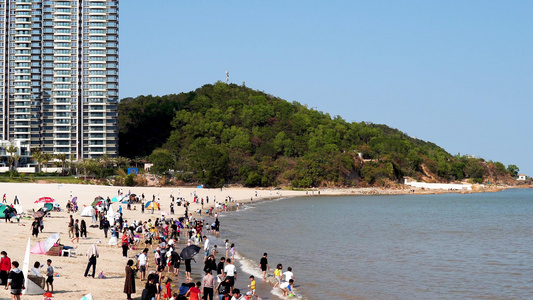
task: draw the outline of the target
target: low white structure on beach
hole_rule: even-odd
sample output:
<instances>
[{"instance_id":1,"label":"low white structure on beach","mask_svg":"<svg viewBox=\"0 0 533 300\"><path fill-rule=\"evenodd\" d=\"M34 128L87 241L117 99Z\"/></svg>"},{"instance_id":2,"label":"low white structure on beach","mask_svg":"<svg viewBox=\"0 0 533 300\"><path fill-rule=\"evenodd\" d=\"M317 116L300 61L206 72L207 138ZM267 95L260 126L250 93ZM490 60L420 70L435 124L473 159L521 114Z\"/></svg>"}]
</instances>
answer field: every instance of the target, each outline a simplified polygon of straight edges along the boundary
<instances>
[{"instance_id":1,"label":"low white structure on beach","mask_svg":"<svg viewBox=\"0 0 533 300\"><path fill-rule=\"evenodd\" d=\"M408 179L405 179L403 184L419 188L432 189L453 190L468 190L468 191L472 190L472 184L458 184L436 183L414 182L408 182Z\"/></svg>"},{"instance_id":2,"label":"low white structure on beach","mask_svg":"<svg viewBox=\"0 0 533 300\"><path fill-rule=\"evenodd\" d=\"M525 181L527 179L527 175L525 174L518 174L518 176L517 180L521 180Z\"/></svg>"}]
</instances>

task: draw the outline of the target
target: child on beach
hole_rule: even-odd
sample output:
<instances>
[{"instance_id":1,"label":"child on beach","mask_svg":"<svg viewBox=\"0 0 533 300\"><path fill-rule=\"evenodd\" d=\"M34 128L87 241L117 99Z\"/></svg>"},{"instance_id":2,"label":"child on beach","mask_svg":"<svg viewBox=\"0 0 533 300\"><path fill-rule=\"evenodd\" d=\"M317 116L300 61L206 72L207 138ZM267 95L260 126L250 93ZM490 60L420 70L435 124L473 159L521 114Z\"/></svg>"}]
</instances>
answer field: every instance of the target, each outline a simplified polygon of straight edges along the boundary
<instances>
[{"instance_id":1,"label":"child on beach","mask_svg":"<svg viewBox=\"0 0 533 300\"><path fill-rule=\"evenodd\" d=\"M171 298L172 292L171 284L172 280L173 279L169 278L166 280L165 291L165 292L163 296L164 299L168 299Z\"/></svg>"},{"instance_id":2,"label":"child on beach","mask_svg":"<svg viewBox=\"0 0 533 300\"><path fill-rule=\"evenodd\" d=\"M274 272L274 276L276 280L276 284L275 284L274 288L278 287L281 283L282 273L282 264L278 264Z\"/></svg>"},{"instance_id":3,"label":"child on beach","mask_svg":"<svg viewBox=\"0 0 533 300\"><path fill-rule=\"evenodd\" d=\"M229 241L227 238L225 241L225 251L226 249L225 257L229 257L229 254L228 256L230 247Z\"/></svg>"},{"instance_id":4,"label":"child on beach","mask_svg":"<svg viewBox=\"0 0 533 300\"><path fill-rule=\"evenodd\" d=\"M256 293L256 283L255 279L253 275L252 275L248 278L250 278L250 285L247 286L250 288L252 297L255 296L257 299L258 297Z\"/></svg>"},{"instance_id":5,"label":"child on beach","mask_svg":"<svg viewBox=\"0 0 533 300\"><path fill-rule=\"evenodd\" d=\"M235 251L235 245L233 242L231 245L230 252L231 256L231 260L234 261Z\"/></svg>"},{"instance_id":6,"label":"child on beach","mask_svg":"<svg viewBox=\"0 0 533 300\"><path fill-rule=\"evenodd\" d=\"M46 280L47 292L49 292L53 293L53 285L54 277L53 279L54 274L54 270L52 266L51 265L52 261L53 260L49 259L47 261L47 268L46 272L47 278Z\"/></svg>"},{"instance_id":7,"label":"child on beach","mask_svg":"<svg viewBox=\"0 0 533 300\"><path fill-rule=\"evenodd\" d=\"M294 281L295 280L291 279L287 282L285 282L280 285L280 289L282 290L283 294L283 296L288 296L289 294L293 295L293 293L292 291L294 287Z\"/></svg>"}]
</instances>

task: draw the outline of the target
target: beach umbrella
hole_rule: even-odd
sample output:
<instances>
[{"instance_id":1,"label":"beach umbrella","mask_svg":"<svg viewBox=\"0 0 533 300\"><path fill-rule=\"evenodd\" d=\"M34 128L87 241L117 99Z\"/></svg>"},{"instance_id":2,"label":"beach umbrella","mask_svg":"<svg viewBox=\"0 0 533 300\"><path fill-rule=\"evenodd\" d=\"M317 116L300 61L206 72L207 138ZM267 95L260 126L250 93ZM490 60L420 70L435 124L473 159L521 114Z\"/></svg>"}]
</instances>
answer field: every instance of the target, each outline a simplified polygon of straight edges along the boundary
<instances>
[{"instance_id":1,"label":"beach umbrella","mask_svg":"<svg viewBox=\"0 0 533 300\"><path fill-rule=\"evenodd\" d=\"M52 211L54 206L52 203L45 203L43 206L43 210L48 211Z\"/></svg>"},{"instance_id":2,"label":"beach umbrella","mask_svg":"<svg viewBox=\"0 0 533 300\"><path fill-rule=\"evenodd\" d=\"M46 212L42 210L39 210L37 211L33 214L34 219L35 218L41 218L45 216L46 214Z\"/></svg>"},{"instance_id":3,"label":"beach umbrella","mask_svg":"<svg viewBox=\"0 0 533 300\"><path fill-rule=\"evenodd\" d=\"M76 203L77 199L77 195L76 197L73 197L71 201L72 203Z\"/></svg>"},{"instance_id":4,"label":"beach umbrella","mask_svg":"<svg viewBox=\"0 0 533 300\"><path fill-rule=\"evenodd\" d=\"M116 196L112 198L111 201L112 202L118 202L123 199L122 198L121 196L120 196Z\"/></svg>"},{"instance_id":5,"label":"beach umbrella","mask_svg":"<svg viewBox=\"0 0 533 300\"><path fill-rule=\"evenodd\" d=\"M44 245L44 247L45 251L49 251L59 239L60 235L60 233L57 233L53 234L45 240Z\"/></svg>"},{"instance_id":6,"label":"beach umbrella","mask_svg":"<svg viewBox=\"0 0 533 300\"><path fill-rule=\"evenodd\" d=\"M201 248L200 247L195 245L190 245L192 246L185 247L182 251L180 255L184 260L187 259L191 259L199 252Z\"/></svg>"},{"instance_id":7,"label":"beach umbrella","mask_svg":"<svg viewBox=\"0 0 533 300\"><path fill-rule=\"evenodd\" d=\"M56 201L53 198L49 197L42 197L40 198L33 203L51 203Z\"/></svg>"},{"instance_id":8,"label":"beach umbrella","mask_svg":"<svg viewBox=\"0 0 533 300\"><path fill-rule=\"evenodd\" d=\"M159 203L152 201L150 201L146 203L145 208L148 209L159 209Z\"/></svg>"}]
</instances>

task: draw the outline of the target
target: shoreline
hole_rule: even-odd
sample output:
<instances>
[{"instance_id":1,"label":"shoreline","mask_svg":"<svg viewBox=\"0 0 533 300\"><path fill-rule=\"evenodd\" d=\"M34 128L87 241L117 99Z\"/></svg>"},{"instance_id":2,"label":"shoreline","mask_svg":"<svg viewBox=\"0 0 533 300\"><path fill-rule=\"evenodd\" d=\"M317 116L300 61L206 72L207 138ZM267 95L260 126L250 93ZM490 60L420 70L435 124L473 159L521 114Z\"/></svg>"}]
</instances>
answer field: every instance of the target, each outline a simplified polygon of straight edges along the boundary
<instances>
[{"instance_id":1,"label":"shoreline","mask_svg":"<svg viewBox=\"0 0 533 300\"><path fill-rule=\"evenodd\" d=\"M436 194L437 191L422 191L414 193L405 189L380 189L374 188L330 189L291 191L287 190L257 189L235 187L219 189L203 189L187 187L127 187L67 184L19 183L0 183L0 194L6 193L7 204L11 204L16 194L25 213L30 214L30 211L38 206L33 202L40 197L45 196L53 197L63 210L70 197L78 196L79 210L91 203L96 196L113 197L121 189L125 195L130 191L139 195L144 193L147 199L160 198L162 207L161 211L168 211L171 193L176 197L183 197L191 203L190 213L202 208L201 205L192 202L194 192L201 198L217 199L220 203L229 195L236 201L229 204L243 203L247 206L252 198L254 203L266 201L282 201L287 198L301 197L332 196L420 194ZM122 292L124 281L124 269L127 259L122 257L120 248L116 246L108 246L101 230L90 227L92 219L75 214L73 218L86 220L88 228L88 239L80 239L78 244L74 245L68 237L67 230L68 213L63 211L54 213L44 219L44 231L38 238L30 238L32 247L39 241L43 241L52 234L57 232L61 233L61 242L68 246L78 246L77 255L71 257L49 256L32 254L30 258L30 266L36 261L44 262L50 257L53 261L52 265L59 275L54 282L54 299L63 299L80 298L91 292L95 298L101 299L126 297ZM5 239L0 250L6 251L11 260L22 263L27 242L31 235L30 226L32 219L21 219L19 223L6 224L3 217L0 221L0 232ZM101 253L96 268L97 273L103 271L107 279L90 279L82 277L87 263L85 254L90 245L102 241L98 246ZM138 206L136 210L125 210L126 205L122 204L124 216L128 221L154 219L161 216L159 212L142 214ZM198 275L203 267L201 256L197 256L199 263L193 265L193 271ZM134 298L139 300L143 287L139 282ZM175 217L183 216L184 207L176 207ZM42 299L42 295L24 295L23 299ZM9 291L0 290L0 299L9 298ZM175 283L179 286L184 276L182 263L179 280ZM137 250L128 252L128 260L141 250ZM221 258L223 249L221 247L217 258ZM258 288L262 280L256 276ZM249 278L240 278L240 282L246 282ZM459 191L438 191L442 193L457 192ZM119 205L113 204L115 211ZM210 200L208 207L213 206ZM198 217L195 212L192 217ZM267 298L273 298L271 293ZM231 215L231 210L227 215Z\"/></svg>"}]
</instances>

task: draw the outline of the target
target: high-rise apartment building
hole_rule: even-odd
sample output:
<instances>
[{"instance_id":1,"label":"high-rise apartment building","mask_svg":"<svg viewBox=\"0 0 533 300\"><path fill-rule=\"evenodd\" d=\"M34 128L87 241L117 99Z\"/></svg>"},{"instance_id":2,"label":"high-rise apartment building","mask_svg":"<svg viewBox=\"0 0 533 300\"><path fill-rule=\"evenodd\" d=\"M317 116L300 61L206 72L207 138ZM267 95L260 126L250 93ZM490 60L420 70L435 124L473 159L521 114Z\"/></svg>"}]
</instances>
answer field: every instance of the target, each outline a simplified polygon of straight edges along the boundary
<instances>
[{"instance_id":1,"label":"high-rise apartment building","mask_svg":"<svg viewBox=\"0 0 533 300\"><path fill-rule=\"evenodd\" d=\"M96 0L70 1L48 0L0 0L0 140L20 141L22 145L41 148L43 152L53 154L65 154L73 160L98 157L104 155L117 156L118 149L118 0Z\"/></svg>"}]
</instances>

